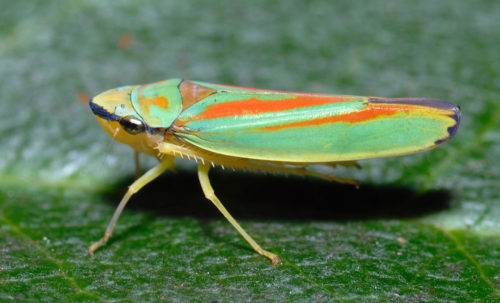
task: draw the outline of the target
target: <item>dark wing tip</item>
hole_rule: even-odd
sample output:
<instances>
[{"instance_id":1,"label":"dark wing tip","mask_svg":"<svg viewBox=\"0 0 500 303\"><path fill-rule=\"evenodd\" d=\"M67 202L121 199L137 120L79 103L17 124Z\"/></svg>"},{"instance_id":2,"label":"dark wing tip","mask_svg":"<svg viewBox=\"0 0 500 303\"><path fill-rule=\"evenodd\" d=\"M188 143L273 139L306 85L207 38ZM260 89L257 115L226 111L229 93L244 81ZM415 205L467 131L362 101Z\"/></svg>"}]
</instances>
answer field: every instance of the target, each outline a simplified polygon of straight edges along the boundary
<instances>
[{"instance_id":1,"label":"dark wing tip","mask_svg":"<svg viewBox=\"0 0 500 303\"><path fill-rule=\"evenodd\" d=\"M449 116L455 120L455 125L452 126L448 128L449 138L453 137L456 133L458 129L461 119L461 110L459 106L453 104L454 107L451 109L453 112L453 114Z\"/></svg>"},{"instance_id":2,"label":"dark wing tip","mask_svg":"<svg viewBox=\"0 0 500 303\"><path fill-rule=\"evenodd\" d=\"M451 112L450 117L455 120L455 124L447 129L449 135L446 138L438 140L434 143L440 144L452 138L456 133L458 129L460 123L461 117L461 111L460 107L448 101L436 99L416 98L369 98L370 103L398 104L407 105L411 105L424 106L444 110Z\"/></svg>"}]
</instances>

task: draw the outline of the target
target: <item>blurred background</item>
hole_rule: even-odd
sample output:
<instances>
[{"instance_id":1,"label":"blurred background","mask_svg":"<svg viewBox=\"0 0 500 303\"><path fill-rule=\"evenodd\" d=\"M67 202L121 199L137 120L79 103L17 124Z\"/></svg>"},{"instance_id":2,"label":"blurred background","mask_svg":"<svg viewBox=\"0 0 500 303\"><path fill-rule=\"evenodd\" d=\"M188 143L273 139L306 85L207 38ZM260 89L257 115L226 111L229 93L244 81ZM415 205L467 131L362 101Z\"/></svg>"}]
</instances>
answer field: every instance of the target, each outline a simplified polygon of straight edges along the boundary
<instances>
[{"instance_id":1,"label":"blurred background","mask_svg":"<svg viewBox=\"0 0 500 303\"><path fill-rule=\"evenodd\" d=\"M500 195L499 136L500 116L499 1L321 1L118 1L0 1L0 301L117 301L121 300L226 302L239 301L395 302L500 300ZM99 126L86 104L91 96L117 86L152 82L173 77L250 87L307 92L392 97L425 97L449 100L461 106L464 116L456 138L437 149L418 155L360 162L364 169L342 168L327 171L333 174L360 179L361 189L314 180L213 171L213 185L221 200L257 241L283 258L283 264L275 267L253 252L201 193L192 162L178 161L179 173L168 173L135 197L119 222L113 239L91 259L86 254L86 246L100 237L122 194L134 177L133 153L129 148L112 141ZM155 162L145 156L140 158L146 167Z\"/></svg>"}]
</instances>

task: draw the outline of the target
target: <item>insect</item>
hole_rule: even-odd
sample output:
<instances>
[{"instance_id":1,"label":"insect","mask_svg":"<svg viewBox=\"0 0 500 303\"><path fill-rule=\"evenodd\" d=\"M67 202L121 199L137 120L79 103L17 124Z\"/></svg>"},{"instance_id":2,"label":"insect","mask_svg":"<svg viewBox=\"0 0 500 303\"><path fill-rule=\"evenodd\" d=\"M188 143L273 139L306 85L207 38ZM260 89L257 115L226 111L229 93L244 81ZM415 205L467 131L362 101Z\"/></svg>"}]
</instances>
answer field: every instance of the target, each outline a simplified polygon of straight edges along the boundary
<instances>
[{"instance_id":1,"label":"insect","mask_svg":"<svg viewBox=\"0 0 500 303\"><path fill-rule=\"evenodd\" d=\"M225 208L214 193L208 174L212 166L218 166L304 176L312 176L344 183L357 184L356 180L326 175L308 169L308 164L347 165L357 165L356 160L410 154L431 149L453 137L458 128L461 116L459 107L446 101L430 99L365 97L361 96L312 94L255 89L191 81L175 78L144 85L124 86L106 91L89 100L89 105L102 127L116 140L129 145L138 152L143 152L157 158L159 163L133 182L118 206L102 238L89 247L90 256L109 239L120 215L131 196L168 169L174 167L174 157L181 157L198 161L198 177L204 194L253 248L258 253L270 259L274 266L281 261L277 255L262 248L238 223Z\"/></svg>"}]
</instances>

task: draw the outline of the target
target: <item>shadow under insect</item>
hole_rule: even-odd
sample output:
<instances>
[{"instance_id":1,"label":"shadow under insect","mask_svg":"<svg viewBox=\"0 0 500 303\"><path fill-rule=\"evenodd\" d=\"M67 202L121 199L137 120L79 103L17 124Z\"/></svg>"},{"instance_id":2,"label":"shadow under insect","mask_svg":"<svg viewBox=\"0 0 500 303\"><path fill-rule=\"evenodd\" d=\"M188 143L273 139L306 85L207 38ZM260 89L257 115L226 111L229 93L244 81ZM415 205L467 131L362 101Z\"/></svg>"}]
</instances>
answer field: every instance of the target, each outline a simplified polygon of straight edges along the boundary
<instances>
[{"instance_id":1,"label":"shadow under insect","mask_svg":"<svg viewBox=\"0 0 500 303\"><path fill-rule=\"evenodd\" d=\"M408 187L392 185L377 185L361 183L359 190L351 185L334 183L312 178L301 178L239 173L214 170L210 176L216 194L232 215L237 219L252 219L298 221L311 221L315 220L334 221L367 220L381 218L414 218L427 214L439 212L450 208L452 203L452 194L446 190L434 190L419 192ZM154 216L179 217L191 217L203 219L218 219L223 217L209 200L205 199L195 172L180 171L176 173L166 173L134 195L127 206L128 210L134 209L148 211ZM106 193L106 199L118 203L127 186L134 181L130 179L120 181L115 187L116 191Z\"/></svg>"}]
</instances>

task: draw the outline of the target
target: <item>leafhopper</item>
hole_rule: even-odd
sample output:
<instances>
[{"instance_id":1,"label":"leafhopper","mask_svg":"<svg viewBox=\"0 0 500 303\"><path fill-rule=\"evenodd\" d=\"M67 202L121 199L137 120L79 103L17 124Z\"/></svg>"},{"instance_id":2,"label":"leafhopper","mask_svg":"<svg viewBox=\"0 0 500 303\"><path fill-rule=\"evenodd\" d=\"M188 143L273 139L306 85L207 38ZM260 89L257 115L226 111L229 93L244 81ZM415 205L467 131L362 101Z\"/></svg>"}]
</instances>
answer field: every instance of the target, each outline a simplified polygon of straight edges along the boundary
<instances>
[{"instance_id":1,"label":"leafhopper","mask_svg":"<svg viewBox=\"0 0 500 303\"><path fill-rule=\"evenodd\" d=\"M357 180L326 175L308 169L308 165L322 163L329 165L356 165L357 160L410 154L432 149L453 137L458 128L460 120L460 107L446 101L431 99L366 97L362 96L313 94L254 89L186 80L175 78L144 85L124 86L106 91L89 100L89 105L100 124L113 139L129 145L138 152L142 152L157 158L159 163L132 183L116 210L102 238L89 247L90 256L110 238L119 217L131 196L168 169L174 167L174 157L187 158L198 162L198 177L204 194L253 248L258 253L270 259L274 266L281 261L277 255L262 248L238 223L225 208L215 194L209 179L209 171L213 166L217 166L303 176L311 176L344 183L357 184Z\"/></svg>"}]
</instances>

